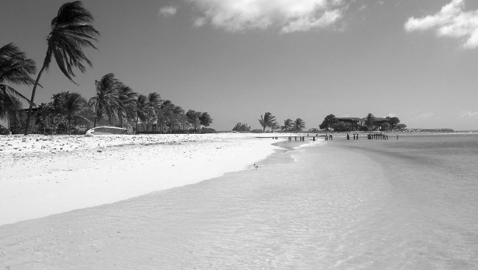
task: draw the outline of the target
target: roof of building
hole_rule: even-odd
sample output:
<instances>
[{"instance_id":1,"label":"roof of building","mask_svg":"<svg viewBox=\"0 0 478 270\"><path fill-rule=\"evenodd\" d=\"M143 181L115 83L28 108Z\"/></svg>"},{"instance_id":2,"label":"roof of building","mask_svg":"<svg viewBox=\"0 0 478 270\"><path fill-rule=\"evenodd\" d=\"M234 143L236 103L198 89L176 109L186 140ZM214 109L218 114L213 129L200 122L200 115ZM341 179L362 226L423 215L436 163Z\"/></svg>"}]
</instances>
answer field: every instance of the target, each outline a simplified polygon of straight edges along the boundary
<instances>
[{"instance_id":1,"label":"roof of building","mask_svg":"<svg viewBox=\"0 0 478 270\"><path fill-rule=\"evenodd\" d=\"M343 121L357 121L357 122L362 120L361 118L355 117L335 117L336 120Z\"/></svg>"}]
</instances>

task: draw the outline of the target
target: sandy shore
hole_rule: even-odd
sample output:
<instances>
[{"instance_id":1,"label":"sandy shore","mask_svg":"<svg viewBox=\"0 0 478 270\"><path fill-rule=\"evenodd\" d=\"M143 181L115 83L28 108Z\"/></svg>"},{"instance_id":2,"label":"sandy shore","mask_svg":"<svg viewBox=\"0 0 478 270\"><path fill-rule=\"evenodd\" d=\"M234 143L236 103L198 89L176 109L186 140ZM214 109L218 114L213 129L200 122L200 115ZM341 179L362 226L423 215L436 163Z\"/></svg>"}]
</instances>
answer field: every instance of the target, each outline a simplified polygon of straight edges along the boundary
<instances>
[{"instance_id":1,"label":"sandy shore","mask_svg":"<svg viewBox=\"0 0 478 270\"><path fill-rule=\"evenodd\" d=\"M0 226L20 221L118 201L153 192L191 184L222 175L227 172L252 168L253 163L265 158L277 148L271 144L278 140L266 139L256 139L254 134L211 134L207 135L151 135L129 136L97 136L93 137L75 136L0 136L0 169L1 173L0 186Z\"/></svg>"}]
</instances>

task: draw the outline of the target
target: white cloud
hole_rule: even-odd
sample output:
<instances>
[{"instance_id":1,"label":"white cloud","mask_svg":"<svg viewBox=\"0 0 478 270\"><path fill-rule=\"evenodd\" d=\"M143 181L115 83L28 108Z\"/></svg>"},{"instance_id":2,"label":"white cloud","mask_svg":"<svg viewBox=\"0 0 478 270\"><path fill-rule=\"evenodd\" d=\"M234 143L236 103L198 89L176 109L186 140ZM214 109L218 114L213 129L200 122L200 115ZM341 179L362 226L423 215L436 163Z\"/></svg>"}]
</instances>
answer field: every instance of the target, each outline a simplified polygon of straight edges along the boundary
<instances>
[{"instance_id":1,"label":"white cloud","mask_svg":"<svg viewBox=\"0 0 478 270\"><path fill-rule=\"evenodd\" d=\"M463 47L469 49L478 47L478 10L472 11L464 11L465 0L452 0L449 4L445 5L438 13L420 18L411 17L405 24L406 31L421 31L433 29L438 36L460 38L464 40Z\"/></svg>"},{"instance_id":2,"label":"white cloud","mask_svg":"<svg viewBox=\"0 0 478 270\"><path fill-rule=\"evenodd\" d=\"M165 6L167 7L160 8L158 14L163 16L166 17L170 17L176 15L178 8L173 6Z\"/></svg>"},{"instance_id":3,"label":"white cloud","mask_svg":"<svg viewBox=\"0 0 478 270\"><path fill-rule=\"evenodd\" d=\"M465 118L476 119L474 118L478 119L478 112L466 111L462 111L460 114L460 118Z\"/></svg>"},{"instance_id":4,"label":"white cloud","mask_svg":"<svg viewBox=\"0 0 478 270\"><path fill-rule=\"evenodd\" d=\"M248 29L264 29L275 26L280 28L281 32L286 33L300 31L307 31L331 26L338 22L343 16L344 9L346 9L345 0L186 0L194 5L201 15L195 21L195 26L201 26L208 24L230 31L240 31Z\"/></svg>"}]
</instances>

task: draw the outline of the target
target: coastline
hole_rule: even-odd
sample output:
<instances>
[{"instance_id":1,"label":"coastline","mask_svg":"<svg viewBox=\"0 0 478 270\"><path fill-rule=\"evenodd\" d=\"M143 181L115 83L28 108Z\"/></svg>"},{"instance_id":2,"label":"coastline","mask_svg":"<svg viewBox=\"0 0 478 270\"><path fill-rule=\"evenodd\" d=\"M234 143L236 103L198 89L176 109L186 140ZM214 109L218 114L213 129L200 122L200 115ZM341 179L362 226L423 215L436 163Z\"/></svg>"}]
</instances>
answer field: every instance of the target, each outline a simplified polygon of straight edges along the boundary
<instances>
[{"instance_id":1,"label":"coastline","mask_svg":"<svg viewBox=\"0 0 478 270\"><path fill-rule=\"evenodd\" d=\"M99 205L112 203L157 191L180 187L223 175L224 173L252 168L253 163L264 159L279 148L272 144L279 140L256 138L258 134L208 134L206 135L169 135L97 136L92 137L76 136L10 136L0 137L0 151L2 178L0 185L0 205L4 206L0 214L0 226L17 222Z\"/></svg>"},{"instance_id":2,"label":"coastline","mask_svg":"<svg viewBox=\"0 0 478 270\"><path fill-rule=\"evenodd\" d=\"M293 268L306 269L312 266L325 269L339 265L350 265L346 257L334 251L340 241L358 225L366 212L356 213L359 208L382 201L382 196L377 197L375 191L382 187L375 162L358 153L350 152L345 157L342 148L321 141L307 145L292 142L292 149L283 149L259 164L261 168L228 173L220 177L181 187L152 193L111 204L59 214L0 227L0 247L5 247L3 255L5 266L56 269L130 269L134 268L151 269L218 269L243 267L251 269L285 269ZM360 163L343 170L343 166L356 160ZM374 177L370 177L370 165L375 167ZM346 175L359 175L360 179L351 178ZM316 148L320 151L313 154L308 151ZM307 170L312 165L315 169Z\"/></svg>"},{"instance_id":3,"label":"coastline","mask_svg":"<svg viewBox=\"0 0 478 270\"><path fill-rule=\"evenodd\" d=\"M356 269L472 269L478 262L469 258L476 258L476 245L470 236L476 229L475 216L468 214L476 212L476 195L469 188L476 187L473 175L465 175L469 181L460 186L456 174L444 165L449 164L448 147L434 147L420 138L388 141L374 140L348 141L341 137L338 141L294 142L279 143L281 149L259 163L259 168L233 172L193 184L151 193L118 202L16 223L0 227L0 266L23 269L220 269L228 268L267 269ZM431 158L421 159L422 155L431 151L439 151ZM406 146L413 142L419 151L410 151ZM476 138L468 138L476 145ZM477 151L466 148L471 154ZM461 203L460 198L468 198Z\"/></svg>"}]
</instances>

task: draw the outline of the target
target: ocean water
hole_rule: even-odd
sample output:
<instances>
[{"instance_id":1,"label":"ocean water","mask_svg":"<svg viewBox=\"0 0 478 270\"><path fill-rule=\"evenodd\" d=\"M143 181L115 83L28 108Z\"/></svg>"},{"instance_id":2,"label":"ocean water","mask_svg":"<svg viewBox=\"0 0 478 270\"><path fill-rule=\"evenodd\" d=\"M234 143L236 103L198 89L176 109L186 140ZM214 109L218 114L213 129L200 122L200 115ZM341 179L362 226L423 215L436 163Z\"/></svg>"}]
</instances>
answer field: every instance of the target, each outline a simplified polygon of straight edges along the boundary
<instances>
[{"instance_id":1,"label":"ocean water","mask_svg":"<svg viewBox=\"0 0 478 270\"><path fill-rule=\"evenodd\" d=\"M0 252L0 266L13 269L381 269L478 269L478 135L445 135L441 136L404 136L386 141L370 140L347 141L343 138L336 138L332 141L303 143L285 142L281 151L258 163L259 167L232 173L196 184L159 192L117 203L63 214L2 227L0 234L4 250Z\"/></svg>"},{"instance_id":2,"label":"ocean water","mask_svg":"<svg viewBox=\"0 0 478 270\"><path fill-rule=\"evenodd\" d=\"M356 141L337 138L329 142L318 142L304 145L294 150L299 144L294 142L281 144L287 149L259 163L259 169L235 173L178 190L190 204L189 196L205 196L192 208L184 207L195 213L193 220L186 218L185 224L196 223L193 229L185 228L189 235L199 234L200 238L188 237L190 254L176 253L182 265L164 261L165 266L189 269L478 269L478 135L447 136L403 136L396 140L381 141L360 139Z\"/></svg>"},{"instance_id":3,"label":"ocean water","mask_svg":"<svg viewBox=\"0 0 478 270\"><path fill-rule=\"evenodd\" d=\"M248 269L478 269L478 135L437 135L433 136L403 136L386 141L361 139L356 141L339 138L329 142L304 145L293 151L298 143L285 143L286 150L260 163L261 168L244 173L231 174L221 179L213 180L206 184L226 188L221 194L235 194L229 196L223 210L226 218L219 217L208 224L204 231L211 231L209 240L219 237L205 248L211 256L208 261L208 268L221 269L225 265ZM241 183L236 193L229 191L228 183ZM200 261L191 261L191 265L201 266ZM216 207L210 205L211 212ZM228 208L231 203L236 206Z\"/></svg>"},{"instance_id":4,"label":"ocean water","mask_svg":"<svg viewBox=\"0 0 478 270\"><path fill-rule=\"evenodd\" d=\"M340 141L337 145L348 151L364 154L380 166L377 176L381 179L380 184L375 190L382 197L363 211L374 213L360 222L361 232L354 233L354 238L361 239L359 243L350 242L348 247L352 259L345 268L354 269L354 260L357 268L374 269L478 269L478 134L462 135L402 136L397 141L395 137L387 141ZM362 245L368 252L362 254L353 252L358 245Z\"/></svg>"}]
</instances>

